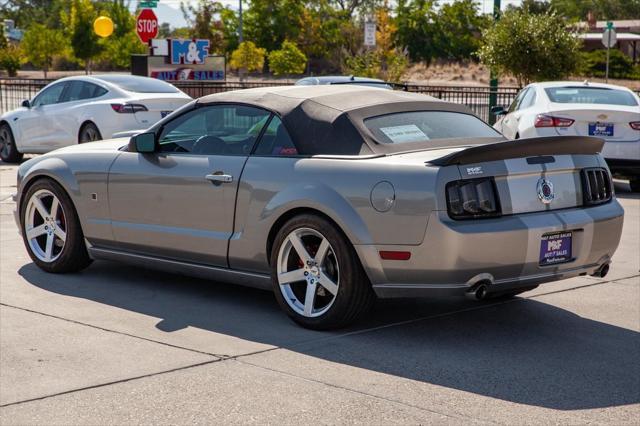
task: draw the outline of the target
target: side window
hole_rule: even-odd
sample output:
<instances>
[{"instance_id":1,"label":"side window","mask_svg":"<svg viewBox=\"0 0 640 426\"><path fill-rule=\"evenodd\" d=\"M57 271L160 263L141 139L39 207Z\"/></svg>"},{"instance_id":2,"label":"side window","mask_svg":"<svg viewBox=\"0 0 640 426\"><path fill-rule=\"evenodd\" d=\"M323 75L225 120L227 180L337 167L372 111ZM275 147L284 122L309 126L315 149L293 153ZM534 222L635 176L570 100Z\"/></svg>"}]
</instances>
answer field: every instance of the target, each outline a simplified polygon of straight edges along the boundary
<instances>
[{"instance_id":1,"label":"side window","mask_svg":"<svg viewBox=\"0 0 640 426\"><path fill-rule=\"evenodd\" d=\"M35 107L47 105L54 104L59 102L66 83L57 83L47 88L38 95L36 97L34 100L33 105Z\"/></svg>"},{"instance_id":2,"label":"side window","mask_svg":"<svg viewBox=\"0 0 640 426\"><path fill-rule=\"evenodd\" d=\"M288 156L297 155L298 152L290 136L278 115L273 117L268 127L264 133L255 152L255 155L276 156Z\"/></svg>"},{"instance_id":3,"label":"side window","mask_svg":"<svg viewBox=\"0 0 640 426\"><path fill-rule=\"evenodd\" d=\"M104 88L94 84L82 81L73 81L68 84L67 90L65 91L61 102L68 102L80 100L89 99L101 96L107 92Z\"/></svg>"},{"instance_id":4,"label":"side window","mask_svg":"<svg viewBox=\"0 0 640 426\"><path fill-rule=\"evenodd\" d=\"M516 110L521 101L528 89L522 89L524 90L520 91L509 107L508 109L508 113L510 113Z\"/></svg>"},{"instance_id":5,"label":"side window","mask_svg":"<svg viewBox=\"0 0 640 426\"><path fill-rule=\"evenodd\" d=\"M534 88L529 88L524 96L521 101L517 109L519 110L527 108L531 106L532 106L535 101L536 94Z\"/></svg>"},{"instance_id":6,"label":"side window","mask_svg":"<svg viewBox=\"0 0 640 426\"><path fill-rule=\"evenodd\" d=\"M240 105L215 105L198 108L186 113L167 123L161 133L159 140L160 152L190 153L204 155L248 155L267 120L270 113L262 109Z\"/></svg>"}]
</instances>

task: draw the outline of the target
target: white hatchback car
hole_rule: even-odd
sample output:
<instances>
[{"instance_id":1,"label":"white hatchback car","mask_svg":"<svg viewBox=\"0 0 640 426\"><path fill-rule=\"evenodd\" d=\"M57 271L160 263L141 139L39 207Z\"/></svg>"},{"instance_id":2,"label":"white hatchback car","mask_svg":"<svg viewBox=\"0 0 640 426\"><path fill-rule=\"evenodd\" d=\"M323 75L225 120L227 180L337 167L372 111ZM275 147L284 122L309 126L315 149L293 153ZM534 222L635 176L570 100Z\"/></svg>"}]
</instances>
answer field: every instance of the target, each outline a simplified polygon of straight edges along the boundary
<instances>
[{"instance_id":1,"label":"white hatchback car","mask_svg":"<svg viewBox=\"0 0 640 426\"><path fill-rule=\"evenodd\" d=\"M107 139L120 132L143 130L151 126L163 117L192 100L189 96L172 85L156 79L127 75L97 75L62 78L48 85L35 95L33 99L24 101L21 107L0 116L0 160L7 162L20 162L23 153L45 153L64 146L102 139Z\"/></svg>"},{"instance_id":2,"label":"white hatchback car","mask_svg":"<svg viewBox=\"0 0 640 426\"><path fill-rule=\"evenodd\" d=\"M640 98L628 88L606 84L570 82L546 82L531 84L522 89L507 110L500 107L495 108L491 111L499 117L494 127L509 139L562 135L595 136L603 138L606 142L602 152L613 174L629 177L633 191L640 191Z\"/></svg>"}]
</instances>

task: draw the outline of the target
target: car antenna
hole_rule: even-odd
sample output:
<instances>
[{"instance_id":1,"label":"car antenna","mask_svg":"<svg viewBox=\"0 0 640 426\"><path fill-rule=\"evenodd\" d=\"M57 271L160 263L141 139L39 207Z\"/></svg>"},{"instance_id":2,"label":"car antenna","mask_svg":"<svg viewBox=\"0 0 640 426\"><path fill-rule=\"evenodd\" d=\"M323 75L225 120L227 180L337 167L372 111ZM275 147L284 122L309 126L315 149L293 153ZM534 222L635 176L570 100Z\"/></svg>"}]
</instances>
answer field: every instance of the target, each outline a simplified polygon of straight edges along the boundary
<instances>
[{"instance_id":1,"label":"car antenna","mask_svg":"<svg viewBox=\"0 0 640 426\"><path fill-rule=\"evenodd\" d=\"M354 75L350 75L349 78L351 81L354 81L355 79Z\"/></svg>"}]
</instances>

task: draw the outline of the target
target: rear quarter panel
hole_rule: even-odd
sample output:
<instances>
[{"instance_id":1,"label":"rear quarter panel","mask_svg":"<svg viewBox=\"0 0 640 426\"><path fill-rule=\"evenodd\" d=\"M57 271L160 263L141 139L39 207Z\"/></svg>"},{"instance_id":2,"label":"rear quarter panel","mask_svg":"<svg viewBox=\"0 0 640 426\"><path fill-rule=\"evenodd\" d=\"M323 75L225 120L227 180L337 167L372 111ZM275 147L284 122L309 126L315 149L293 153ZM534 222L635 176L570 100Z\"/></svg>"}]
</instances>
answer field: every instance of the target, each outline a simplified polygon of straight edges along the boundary
<instances>
[{"instance_id":1,"label":"rear quarter panel","mask_svg":"<svg viewBox=\"0 0 640 426\"><path fill-rule=\"evenodd\" d=\"M232 268L260 272L269 271L267 245L269 232L280 217L293 209L306 208L318 211L332 219L354 245L365 244L376 244L419 245L423 240L429 215L436 205L437 192L435 188L440 168L428 166L421 161L405 161L401 155L381 158L350 160L342 159L250 157L245 167L239 187L234 235L230 242L229 263ZM388 212L380 212L374 209L370 200L371 191L376 184L384 181L391 183L395 190L395 202ZM453 168L447 168L448 172L459 178L459 173Z\"/></svg>"}]
</instances>

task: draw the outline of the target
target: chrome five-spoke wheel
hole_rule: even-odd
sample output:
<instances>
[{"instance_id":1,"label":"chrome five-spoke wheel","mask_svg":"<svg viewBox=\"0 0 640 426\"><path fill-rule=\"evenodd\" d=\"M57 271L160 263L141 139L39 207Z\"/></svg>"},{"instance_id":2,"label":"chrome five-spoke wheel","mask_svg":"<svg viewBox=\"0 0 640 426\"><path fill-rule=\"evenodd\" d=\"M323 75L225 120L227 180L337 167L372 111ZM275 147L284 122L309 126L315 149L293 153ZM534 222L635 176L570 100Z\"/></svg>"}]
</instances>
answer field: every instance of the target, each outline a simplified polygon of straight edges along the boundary
<instances>
[{"instance_id":1,"label":"chrome five-spoke wheel","mask_svg":"<svg viewBox=\"0 0 640 426\"><path fill-rule=\"evenodd\" d=\"M46 189L40 189L32 195L28 201L25 212L25 227L26 239L33 254L41 261L49 263L53 262L60 256L64 249L67 238L67 222L65 213L60 201L54 193Z\"/></svg>"},{"instance_id":2,"label":"chrome five-spoke wheel","mask_svg":"<svg viewBox=\"0 0 640 426\"><path fill-rule=\"evenodd\" d=\"M375 295L352 244L343 232L327 218L311 213L305 213L294 216L281 225L273 241L273 248L270 252L271 275L276 299L282 308L293 321L305 327L318 330L334 329L348 325L366 313L375 299Z\"/></svg>"},{"instance_id":3,"label":"chrome five-spoke wheel","mask_svg":"<svg viewBox=\"0 0 640 426\"><path fill-rule=\"evenodd\" d=\"M277 276L280 290L286 303L297 313L305 317L318 317L328 311L334 302L338 293L340 283L338 259L329 241L319 232L310 228L298 228L287 235L279 250L277 268Z\"/></svg>"}]
</instances>

